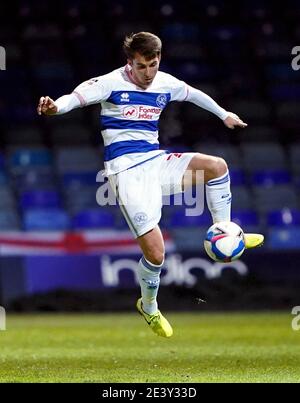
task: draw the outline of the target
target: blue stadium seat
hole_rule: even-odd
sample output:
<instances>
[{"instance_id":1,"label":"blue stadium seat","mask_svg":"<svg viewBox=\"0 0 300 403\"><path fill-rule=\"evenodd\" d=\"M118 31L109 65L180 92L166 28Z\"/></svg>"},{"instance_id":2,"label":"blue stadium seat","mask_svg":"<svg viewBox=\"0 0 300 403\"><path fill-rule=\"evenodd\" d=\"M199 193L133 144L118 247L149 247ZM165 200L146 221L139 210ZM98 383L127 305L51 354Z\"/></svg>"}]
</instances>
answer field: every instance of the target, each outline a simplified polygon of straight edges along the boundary
<instances>
[{"instance_id":1,"label":"blue stadium seat","mask_svg":"<svg viewBox=\"0 0 300 403\"><path fill-rule=\"evenodd\" d=\"M297 101L281 101L283 102L278 102L276 105L277 114L277 118L284 123L285 120L292 121L296 121L296 123L299 119L299 102Z\"/></svg>"},{"instance_id":2,"label":"blue stadium seat","mask_svg":"<svg viewBox=\"0 0 300 403\"><path fill-rule=\"evenodd\" d=\"M1 209L5 209L10 207L14 207L15 205L15 198L13 193L12 190L8 184L2 184L4 185L0 186L0 207Z\"/></svg>"},{"instance_id":3,"label":"blue stadium seat","mask_svg":"<svg viewBox=\"0 0 300 403\"><path fill-rule=\"evenodd\" d=\"M69 187L73 187L90 186L95 186L96 184L96 180L97 172L74 172L72 173L71 172L63 174L62 182L63 180L63 185Z\"/></svg>"},{"instance_id":4,"label":"blue stadium seat","mask_svg":"<svg viewBox=\"0 0 300 403\"><path fill-rule=\"evenodd\" d=\"M5 143L10 146L19 145L24 147L24 145L36 145L43 146L43 135L40 129L36 127L24 126L25 127L9 129L4 135Z\"/></svg>"},{"instance_id":5,"label":"blue stadium seat","mask_svg":"<svg viewBox=\"0 0 300 403\"><path fill-rule=\"evenodd\" d=\"M256 211L252 210L243 210L239 211L235 210L232 213L232 220L240 226L242 227L246 225L257 226L259 225L259 219L257 214Z\"/></svg>"},{"instance_id":6,"label":"blue stadium seat","mask_svg":"<svg viewBox=\"0 0 300 403\"><path fill-rule=\"evenodd\" d=\"M278 210L284 208L297 209L299 206L299 199L297 194L293 186L289 185L277 185L269 188L265 188L260 186L254 186L253 190L255 197L255 206L258 211L263 213L271 211Z\"/></svg>"},{"instance_id":7,"label":"blue stadium seat","mask_svg":"<svg viewBox=\"0 0 300 403\"><path fill-rule=\"evenodd\" d=\"M235 210L239 211L240 210L253 210L255 206L254 198L252 194L247 186L242 185L232 188L232 207L233 211Z\"/></svg>"},{"instance_id":8,"label":"blue stadium seat","mask_svg":"<svg viewBox=\"0 0 300 403\"><path fill-rule=\"evenodd\" d=\"M13 206L9 207L7 207L7 209L0 210L0 231L5 231L20 230L21 228L19 217L17 211L12 208Z\"/></svg>"},{"instance_id":9,"label":"blue stadium seat","mask_svg":"<svg viewBox=\"0 0 300 403\"><path fill-rule=\"evenodd\" d=\"M245 134L241 139L243 141L247 142L247 143L251 142L260 143L267 143L277 141L281 140L280 139L280 131L277 127L273 127L269 125L252 125L252 124L246 129Z\"/></svg>"},{"instance_id":10,"label":"blue stadium seat","mask_svg":"<svg viewBox=\"0 0 300 403\"><path fill-rule=\"evenodd\" d=\"M36 79L38 89L39 88L39 93L51 93L51 94L54 100L63 94L67 94L73 89L74 85L74 81L70 79L66 78L38 78L40 79Z\"/></svg>"},{"instance_id":11,"label":"blue stadium seat","mask_svg":"<svg viewBox=\"0 0 300 403\"><path fill-rule=\"evenodd\" d=\"M241 153L239 147L228 144L212 143L205 142L207 143L195 143L195 151L202 153L219 157L224 158L227 163L229 167L230 171L234 169L240 169L242 165L241 157Z\"/></svg>"},{"instance_id":12,"label":"blue stadium seat","mask_svg":"<svg viewBox=\"0 0 300 403\"><path fill-rule=\"evenodd\" d=\"M246 183L246 178L245 173L242 169L234 168L232 169L230 169L230 173L231 185L235 186L239 186L247 184Z\"/></svg>"},{"instance_id":13,"label":"blue stadium seat","mask_svg":"<svg viewBox=\"0 0 300 403\"><path fill-rule=\"evenodd\" d=\"M34 66L34 72L35 76L38 80L41 79L59 79L74 80L74 74L73 70L72 65L66 62L66 61L61 60L57 62L50 61L52 62L45 62L41 61L38 67Z\"/></svg>"},{"instance_id":14,"label":"blue stadium seat","mask_svg":"<svg viewBox=\"0 0 300 403\"><path fill-rule=\"evenodd\" d=\"M173 228L178 227L197 227L204 226L208 228L212 223L212 219L209 213L206 210L202 215L192 216L188 216L187 217L185 208L177 208L179 209L175 209L170 217L169 224L170 228L173 227Z\"/></svg>"},{"instance_id":15,"label":"blue stadium seat","mask_svg":"<svg viewBox=\"0 0 300 403\"><path fill-rule=\"evenodd\" d=\"M81 126L83 121L84 121L84 117L86 113L84 109L82 108L78 108L80 109L74 109L69 115L69 113L58 115L53 119L47 120L47 122L50 132L53 129L63 126L73 125L77 125ZM56 144L53 145L56 147Z\"/></svg>"},{"instance_id":16,"label":"blue stadium seat","mask_svg":"<svg viewBox=\"0 0 300 403\"><path fill-rule=\"evenodd\" d=\"M210 80L214 80L217 74L214 65L203 64L197 63L190 61L186 62L182 62L173 67L172 71L175 76L182 77L183 80L189 81L204 80L202 81Z\"/></svg>"},{"instance_id":17,"label":"blue stadium seat","mask_svg":"<svg viewBox=\"0 0 300 403\"><path fill-rule=\"evenodd\" d=\"M15 189L18 193L23 192L27 190L39 190L37 189L44 190L52 190L56 189L57 185L56 179L51 171L47 172L41 171L37 168L33 169L29 169L14 175L13 178L13 184Z\"/></svg>"},{"instance_id":18,"label":"blue stadium seat","mask_svg":"<svg viewBox=\"0 0 300 403\"><path fill-rule=\"evenodd\" d=\"M53 144L58 145L89 145L91 142L91 136L92 134L88 127L83 125L79 123L77 124L67 123L62 126L53 127L50 134L50 138Z\"/></svg>"},{"instance_id":19,"label":"blue stadium seat","mask_svg":"<svg viewBox=\"0 0 300 403\"><path fill-rule=\"evenodd\" d=\"M284 229L276 229L274 228L269 230L268 235L266 241L266 245L271 248L276 250L285 249L291 250L295 250L300 248L300 227Z\"/></svg>"},{"instance_id":20,"label":"blue stadium seat","mask_svg":"<svg viewBox=\"0 0 300 403\"><path fill-rule=\"evenodd\" d=\"M61 206L61 201L59 193L57 191L47 190L32 190L30 191L26 191L21 194L20 199L20 204L23 209L27 209L37 207L53 208L57 208Z\"/></svg>"},{"instance_id":21,"label":"blue stadium seat","mask_svg":"<svg viewBox=\"0 0 300 403\"><path fill-rule=\"evenodd\" d=\"M290 128L294 129L295 127L299 127L300 122L299 107L299 101L295 100L296 101L284 101L276 103L276 110L277 118L276 120L280 122L281 130L285 136L289 132L290 142L294 140L299 141L299 134L292 131L290 132Z\"/></svg>"},{"instance_id":22,"label":"blue stadium seat","mask_svg":"<svg viewBox=\"0 0 300 403\"><path fill-rule=\"evenodd\" d=\"M175 72L177 67L177 63L181 61L203 61L205 57L204 53L203 48L200 43L194 43L186 41L182 42L175 42L169 41L166 46L164 56L165 54L164 60L161 64L161 71L168 71L171 75L171 72ZM165 62L167 59L168 63ZM174 63L171 62L174 61Z\"/></svg>"},{"instance_id":23,"label":"blue stadium seat","mask_svg":"<svg viewBox=\"0 0 300 403\"><path fill-rule=\"evenodd\" d=\"M196 251L200 254L203 250L203 242L205 238L208 226L196 226L198 227L175 228L170 230L171 236L174 241L176 246L176 250L179 252Z\"/></svg>"},{"instance_id":24,"label":"blue stadium seat","mask_svg":"<svg viewBox=\"0 0 300 403\"><path fill-rule=\"evenodd\" d=\"M2 185L6 185L8 181L7 175L4 172L0 171L0 188Z\"/></svg>"},{"instance_id":25,"label":"blue stadium seat","mask_svg":"<svg viewBox=\"0 0 300 403\"><path fill-rule=\"evenodd\" d=\"M267 214L267 224L270 226L282 227L293 226L299 226L300 228L300 210L286 208L281 210L272 211Z\"/></svg>"},{"instance_id":26,"label":"blue stadium seat","mask_svg":"<svg viewBox=\"0 0 300 403\"><path fill-rule=\"evenodd\" d=\"M24 230L28 231L41 230L47 231L58 230L68 230L70 227L70 219L68 215L64 210L55 208L49 209L29 209L24 212L23 219L23 224Z\"/></svg>"},{"instance_id":27,"label":"blue stadium seat","mask_svg":"<svg viewBox=\"0 0 300 403\"><path fill-rule=\"evenodd\" d=\"M36 113L34 109L33 107L32 109L32 102L28 100L29 101L21 103L19 100L16 104L15 103L13 110L11 107L7 112L7 116L9 120L14 122L17 124L33 124L36 119Z\"/></svg>"},{"instance_id":28,"label":"blue stadium seat","mask_svg":"<svg viewBox=\"0 0 300 403\"><path fill-rule=\"evenodd\" d=\"M231 106L231 109L243 119L246 121L252 119L250 120L254 122L261 123L268 122L271 115L271 109L270 105L263 101L258 100L236 99ZM246 138L246 132L245 135Z\"/></svg>"},{"instance_id":29,"label":"blue stadium seat","mask_svg":"<svg viewBox=\"0 0 300 403\"><path fill-rule=\"evenodd\" d=\"M25 149L20 149L13 152L10 156L10 164L12 168L26 169L33 167L47 167L51 166L52 162L52 156L49 150L47 149L38 148L34 149L24 148Z\"/></svg>"},{"instance_id":30,"label":"blue stadium seat","mask_svg":"<svg viewBox=\"0 0 300 403\"><path fill-rule=\"evenodd\" d=\"M291 69L289 64L285 63L277 63L273 62L275 63L267 64L265 67L266 75L265 75L268 80L275 82L293 81L294 78L295 80L295 74L293 70L294 69Z\"/></svg>"},{"instance_id":31,"label":"blue stadium seat","mask_svg":"<svg viewBox=\"0 0 300 403\"><path fill-rule=\"evenodd\" d=\"M270 187L270 186L279 185L289 184L292 182L292 178L290 173L286 170L265 170L260 171L257 171L253 172L251 176L251 180L254 185Z\"/></svg>"},{"instance_id":32,"label":"blue stadium seat","mask_svg":"<svg viewBox=\"0 0 300 403\"><path fill-rule=\"evenodd\" d=\"M1 171L4 170L5 166L5 157L3 153L1 151L0 156L0 169Z\"/></svg>"},{"instance_id":33,"label":"blue stadium seat","mask_svg":"<svg viewBox=\"0 0 300 403\"><path fill-rule=\"evenodd\" d=\"M258 233L261 231L261 227L259 218L257 213L253 210L233 210L232 213L232 221L239 225L243 230L245 232Z\"/></svg>"},{"instance_id":34,"label":"blue stadium seat","mask_svg":"<svg viewBox=\"0 0 300 403\"><path fill-rule=\"evenodd\" d=\"M300 85L298 85L294 83L290 83L286 84L274 84L270 89L270 97L272 100L279 101L295 101L299 99L300 95Z\"/></svg>"},{"instance_id":35,"label":"blue stadium seat","mask_svg":"<svg viewBox=\"0 0 300 403\"><path fill-rule=\"evenodd\" d=\"M278 143L270 143L243 143L241 146L243 154L243 164L245 169L249 172L253 172L259 170L274 170L287 169L287 160L284 148Z\"/></svg>"},{"instance_id":36,"label":"blue stadium seat","mask_svg":"<svg viewBox=\"0 0 300 403\"><path fill-rule=\"evenodd\" d=\"M84 146L82 147L68 146L70 147L64 147L58 148L55 154L55 164L59 173L64 174L62 173L87 172L95 172L100 170L102 165L101 152L96 148Z\"/></svg>"},{"instance_id":37,"label":"blue stadium seat","mask_svg":"<svg viewBox=\"0 0 300 403\"><path fill-rule=\"evenodd\" d=\"M289 155L292 169L294 173L299 174L300 174L300 143L294 143L289 146Z\"/></svg>"},{"instance_id":38,"label":"blue stadium seat","mask_svg":"<svg viewBox=\"0 0 300 403\"><path fill-rule=\"evenodd\" d=\"M212 28L209 30L210 36L212 40L216 40L217 39L223 41L230 41L238 39L240 39L244 36L244 32L241 26L235 25L223 25L225 26L220 26Z\"/></svg>"},{"instance_id":39,"label":"blue stadium seat","mask_svg":"<svg viewBox=\"0 0 300 403\"><path fill-rule=\"evenodd\" d=\"M99 208L96 198L97 191L97 187L91 186L82 185L79 187L74 187L70 186L63 189L64 200L68 210L72 215L77 213L82 210L91 209L95 209Z\"/></svg>"},{"instance_id":40,"label":"blue stadium seat","mask_svg":"<svg viewBox=\"0 0 300 403\"><path fill-rule=\"evenodd\" d=\"M114 227L115 219L114 215L110 212L104 210L99 207L98 209L93 209L81 211L72 218L72 228L77 229L91 229L106 228L110 228Z\"/></svg>"},{"instance_id":41,"label":"blue stadium seat","mask_svg":"<svg viewBox=\"0 0 300 403\"><path fill-rule=\"evenodd\" d=\"M199 39L199 35L200 33L198 24L182 23L174 22L176 23L171 23L164 25L162 31L162 35L165 39L169 39L173 41L177 41L179 42L183 40L196 41Z\"/></svg>"},{"instance_id":42,"label":"blue stadium seat","mask_svg":"<svg viewBox=\"0 0 300 403\"><path fill-rule=\"evenodd\" d=\"M290 47L288 43L289 42L284 40L279 41L278 38L274 39L274 35L273 38L271 35L270 39L266 37L261 41L259 49L263 49L265 59L271 61L277 61L281 59L281 60L285 61L286 56L287 52L290 53ZM252 8L252 3L251 6Z\"/></svg>"}]
</instances>

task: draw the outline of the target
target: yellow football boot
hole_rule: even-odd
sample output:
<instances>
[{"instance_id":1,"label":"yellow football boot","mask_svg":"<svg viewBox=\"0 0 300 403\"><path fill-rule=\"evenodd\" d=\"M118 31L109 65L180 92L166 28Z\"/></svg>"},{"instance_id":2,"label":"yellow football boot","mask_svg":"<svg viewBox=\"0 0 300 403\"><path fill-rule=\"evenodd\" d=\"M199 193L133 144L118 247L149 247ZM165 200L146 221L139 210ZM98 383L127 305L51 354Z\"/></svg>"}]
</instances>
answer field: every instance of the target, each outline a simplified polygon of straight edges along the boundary
<instances>
[{"instance_id":1,"label":"yellow football boot","mask_svg":"<svg viewBox=\"0 0 300 403\"><path fill-rule=\"evenodd\" d=\"M145 320L153 331L155 333L159 336L168 338L172 336L173 334L173 330L171 326L167 320L161 313L159 310L154 314L150 315L143 311L142 306L142 298L141 298L137 301L136 305L138 312L143 316Z\"/></svg>"},{"instance_id":2,"label":"yellow football boot","mask_svg":"<svg viewBox=\"0 0 300 403\"><path fill-rule=\"evenodd\" d=\"M245 248L247 249L251 249L257 247L262 246L264 241L264 236L261 234L249 234L245 233L244 236Z\"/></svg>"}]
</instances>

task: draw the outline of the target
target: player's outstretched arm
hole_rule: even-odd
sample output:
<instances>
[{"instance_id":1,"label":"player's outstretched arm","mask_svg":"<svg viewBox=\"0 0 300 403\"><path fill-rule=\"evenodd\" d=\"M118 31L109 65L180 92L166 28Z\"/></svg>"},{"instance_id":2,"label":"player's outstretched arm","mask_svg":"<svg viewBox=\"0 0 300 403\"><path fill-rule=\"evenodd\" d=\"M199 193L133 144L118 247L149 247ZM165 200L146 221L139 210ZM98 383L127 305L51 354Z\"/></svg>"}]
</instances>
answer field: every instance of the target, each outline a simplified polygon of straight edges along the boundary
<instances>
[{"instance_id":1,"label":"player's outstretched arm","mask_svg":"<svg viewBox=\"0 0 300 403\"><path fill-rule=\"evenodd\" d=\"M37 112L40 116L42 114L49 115L53 115L57 113L58 109L54 101L48 96L44 96L40 98L37 108Z\"/></svg>"},{"instance_id":2,"label":"player's outstretched arm","mask_svg":"<svg viewBox=\"0 0 300 403\"><path fill-rule=\"evenodd\" d=\"M71 94L63 96L54 101L49 96L41 97L37 108L37 112L39 115L44 114L49 116L54 115L63 114L81 106L80 98L73 93Z\"/></svg>"},{"instance_id":3,"label":"player's outstretched arm","mask_svg":"<svg viewBox=\"0 0 300 403\"><path fill-rule=\"evenodd\" d=\"M85 106L99 103L108 98L112 91L111 86L112 81L108 73L108 78L104 79L102 77L98 77L85 81L75 88L71 94L64 95L57 99L55 101L48 96L44 96L40 98L37 108L37 113L40 115L44 114L50 116L64 114L74 109Z\"/></svg>"},{"instance_id":4,"label":"player's outstretched arm","mask_svg":"<svg viewBox=\"0 0 300 403\"><path fill-rule=\"evenodd\" d=\"M244 128L248 125L240 119L236 114L227 111L220 106L209 96L203 92L195 88L188 86L188 93L185 100L193 103L196 105L213 113L223 120L225 126L233 130L235 127L239 127Z\"/></svg>"},{"instance_id":5,"label":"player's outstretched arm","mask_svg":"<svg viewBox=\"0 0 300 403\"><path fill-rule=\"evenodd\" d=\"M235 114L231 112L229 112L228 115L228 117L223 120L225 126L231 129L235 129L233 128L238 127L244 128L248 126L245 122L244 122Z\"/></svg>"}]
</instances>

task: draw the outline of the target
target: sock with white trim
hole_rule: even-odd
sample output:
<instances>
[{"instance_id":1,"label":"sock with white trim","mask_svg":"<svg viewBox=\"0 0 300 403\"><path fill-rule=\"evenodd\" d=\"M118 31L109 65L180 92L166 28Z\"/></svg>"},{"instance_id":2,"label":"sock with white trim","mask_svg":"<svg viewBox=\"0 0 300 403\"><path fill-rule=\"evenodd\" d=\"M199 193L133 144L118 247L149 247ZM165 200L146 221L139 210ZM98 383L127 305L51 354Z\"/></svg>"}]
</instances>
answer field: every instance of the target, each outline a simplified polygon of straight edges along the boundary
<instances>
[{"instance_id":1,"label":"sock with white trim","mask_svg":"<svg viewBox=\"0 0 300 403\"><path fill-rule=\"evenodd\" d=\"M161 270L163 263L160 265L155 265L146 260L144 256L139 260L138 271L138 278L141 289L142 301L142 308L146 313L151 315L157 312L158 308L157 302L157 298L158 290L160 282L160 276Z\"/></svg>"},{"instance_id":2,"label":"sock with white trim","mask_svg":"<svg viewBox=\"0 0 300 403\"><path fill-rule=\"evenodd\" d=\"M206 183L206 194L207 204L212 216L213 223L224 221L231 221L231 203L232 197L230 189L230 181L229 170L225 174L217 178L211 180Z\"/></svg>"}]
</instances>

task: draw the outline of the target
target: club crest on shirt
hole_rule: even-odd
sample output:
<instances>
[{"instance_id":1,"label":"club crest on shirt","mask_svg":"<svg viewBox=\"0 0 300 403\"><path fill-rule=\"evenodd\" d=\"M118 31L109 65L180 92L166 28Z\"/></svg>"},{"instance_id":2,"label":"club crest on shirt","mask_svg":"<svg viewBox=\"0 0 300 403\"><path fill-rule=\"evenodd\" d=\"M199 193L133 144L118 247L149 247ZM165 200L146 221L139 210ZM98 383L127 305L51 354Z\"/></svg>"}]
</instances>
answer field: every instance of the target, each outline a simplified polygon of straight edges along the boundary
<instances>
[{"instance_id":1,"label":"club crest on shirt","mask_svg":"<svg viewBox=\"0 0 300 403\"><path fill-rule=\"evenodd\" d=\"M167 96L164 94L159 94L157 98L156 97L156 102L157 106L161 107L159 108L164 108L166 106L167 102Z\"/></svg>"},{"instance_id":2,"label":"club crest on shirt","mask_svg":"<svg viewBox=\"0 0 300 403\"><path fill-rule=\"evenodd\" d=\"M136 213L134 217L134 221L136 225L143 225L148 219L148 218L147 214L143 212L138 212L140 213Z\"/></svg>"}]
</instances>

